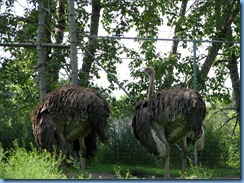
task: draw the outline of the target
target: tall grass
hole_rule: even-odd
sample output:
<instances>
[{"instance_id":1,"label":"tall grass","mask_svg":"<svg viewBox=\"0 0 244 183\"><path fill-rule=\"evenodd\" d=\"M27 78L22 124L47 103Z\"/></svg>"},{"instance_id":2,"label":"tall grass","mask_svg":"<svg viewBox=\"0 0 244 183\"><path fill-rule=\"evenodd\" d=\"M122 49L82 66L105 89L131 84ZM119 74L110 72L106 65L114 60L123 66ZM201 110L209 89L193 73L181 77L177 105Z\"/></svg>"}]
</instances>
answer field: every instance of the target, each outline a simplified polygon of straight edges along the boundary
<instances>
[{"instance_id":1,"label":"tall grass","mask_svg":"<svg viewBox=\"0 0 244 183\"><path fill-rule=\"evenodd\" d=\"M0 159L1 157L0 167L1 171L0 176L1 179L64 179L68 177L60 170L60 165L63 159L62 155L58 156L56 154L52 154L44 150L40 152L32 146L32 150L28 151L24 148L18 146L16 142L14 144L14 148L5 152L1 146L0 149Z\"/></svg>"}]
</instances>

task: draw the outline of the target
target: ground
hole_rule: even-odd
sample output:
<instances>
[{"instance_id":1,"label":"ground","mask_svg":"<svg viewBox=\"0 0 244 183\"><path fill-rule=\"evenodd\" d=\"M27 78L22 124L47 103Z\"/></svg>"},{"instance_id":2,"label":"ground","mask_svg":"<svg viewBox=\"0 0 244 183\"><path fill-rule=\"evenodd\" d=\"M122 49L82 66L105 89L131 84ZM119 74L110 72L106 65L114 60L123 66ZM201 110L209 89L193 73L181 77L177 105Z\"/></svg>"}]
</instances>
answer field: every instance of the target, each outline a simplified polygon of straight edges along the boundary
<instances>
[{"instance_id":1,"label":"ground","mask_svg":"<svg viewBox=\"0 0 244 183\"><path fill-rule=\"evenodd\" d=\"M117 179L116 175L111 173L92 173L92 175L91 179Z\"/></svg>"}]
</instances>

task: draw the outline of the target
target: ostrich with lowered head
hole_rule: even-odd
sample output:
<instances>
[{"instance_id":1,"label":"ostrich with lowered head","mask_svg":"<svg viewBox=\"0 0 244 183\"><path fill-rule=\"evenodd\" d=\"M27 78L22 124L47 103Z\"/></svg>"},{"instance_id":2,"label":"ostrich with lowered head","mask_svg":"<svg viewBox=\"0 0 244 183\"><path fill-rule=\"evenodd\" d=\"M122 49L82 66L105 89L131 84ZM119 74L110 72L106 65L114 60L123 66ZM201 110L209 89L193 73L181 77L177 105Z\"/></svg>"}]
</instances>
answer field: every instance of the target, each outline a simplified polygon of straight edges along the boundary
<instances>
[{"instance_id":1,"label":"ostrich with lowered head","mask_svg":"<svg viewBox=\"0 0 244 183\"><path fill-rule=\"evenodd\" d=\"M165 157L165 178L170 178L170 169L169 165L170 159L170 144L174 144L183 140L182 157L182 171L185 172L187 155L187 140L188 138L194 141L197 148L199 150L203 149L204 145L204 137L205 137L203 125L202 123L206 114L206 105L200 94L195 90L183 88L168 88L154 93L154 78L155 72L152 67L146 67L145 72L149 78L148 99L145 101L140 103L136 106L136 110L133 117L132 124L133 131L136 138L143 146L147 147L149 153L163 157Z\"/></svg>"},{"instance_id":2,"label":"ostrich with lowered head","mask_svg":"<svg viewBox=\"0 0 244 183\"><path fill-rule=\"evenodd\" d=\"M96 142L97 136L105 144L108 140L108 126L107 122L110 112L108 103L103 96L94 90L77 86L68 86L68 85L60 88L49 93L39 105L35 109L31 117L33 132L37 145L42 149L46 149L49 151L54 151L54 146L59 150L61 150L64 155L67 155L69 142L78 142L77 146L78 155L81 160L82 165L82 169L84 172L85 164L85 158L88 157L93 156L96 150Z\"/></svg>"}]
</instances>

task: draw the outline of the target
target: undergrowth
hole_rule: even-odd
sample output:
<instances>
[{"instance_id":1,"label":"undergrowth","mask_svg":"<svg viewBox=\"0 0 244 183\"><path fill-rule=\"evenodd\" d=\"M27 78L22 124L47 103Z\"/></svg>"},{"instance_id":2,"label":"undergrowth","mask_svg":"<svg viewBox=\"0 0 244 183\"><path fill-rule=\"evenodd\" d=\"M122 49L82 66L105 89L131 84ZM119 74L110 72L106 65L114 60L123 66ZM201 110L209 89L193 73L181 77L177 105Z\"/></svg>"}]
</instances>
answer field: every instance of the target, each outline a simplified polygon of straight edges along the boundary
<instances>
[{"instance_id":1,"label":"undergrowth","mask_svg":"<svg viewBox=\"0 0 244 183\"><path fill-rule=\"evenodd\" d=\"M1 179L64 179L68 177L60 170L60 165L63 160L63 156L59 155L58 157L56 153L52 154L44 150L40 152L35 148L31 144L31 151L27 151L25 148L19 147L16 140L12 149L5 152L0 145L0 159L1 157L0 167L1 171L0 176Z\"/></svg>"},{"instance_id":2,"label":"undergrowth","mask_svg":"<svg viewBox=\"0 0 244 183\"><path fill-rule=\"evenodd\" d=\"M210 170L206 168L204 168L201 166L199 166L195 167L195 166L191 164L190 166L192 166L186 171L188 172L182 172L184 173L180 172L180 174L182 179L210 179L212 177L212 173L208 171Z\"/></svg>"}]
</instances>

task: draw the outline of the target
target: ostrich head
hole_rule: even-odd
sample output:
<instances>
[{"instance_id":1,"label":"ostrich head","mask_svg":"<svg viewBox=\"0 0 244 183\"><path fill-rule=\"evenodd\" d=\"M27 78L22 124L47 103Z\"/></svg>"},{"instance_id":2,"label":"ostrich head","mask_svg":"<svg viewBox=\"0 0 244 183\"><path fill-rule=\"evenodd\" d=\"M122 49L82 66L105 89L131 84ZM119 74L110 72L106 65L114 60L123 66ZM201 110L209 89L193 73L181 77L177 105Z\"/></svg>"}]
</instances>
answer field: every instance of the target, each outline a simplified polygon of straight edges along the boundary
<instances>
[{"instance_id":1,"label":"ostrich head","mask_svg":"<svg viewBox=\"0 0 244 183\"><path fill-rule=\"evenodd\" d=\"M144 71L148 76L150 78L154 78L155 72L154 68L152 67L146 67L145 69L144 67Z\"/></svg>"},{"instance_id":2,"label":"ostrich head","mask_svg":"<svg viewBox=\"0 0 244 183\"><path fill-rule=\"evenodd\" d=\"M155 71L153 67L148 67L144 69L144 74L145 72L148 76L149 80L148 97L148 99L149 101L154 91L154 83L155 75Z\"/></svg>"}]
</instances>

